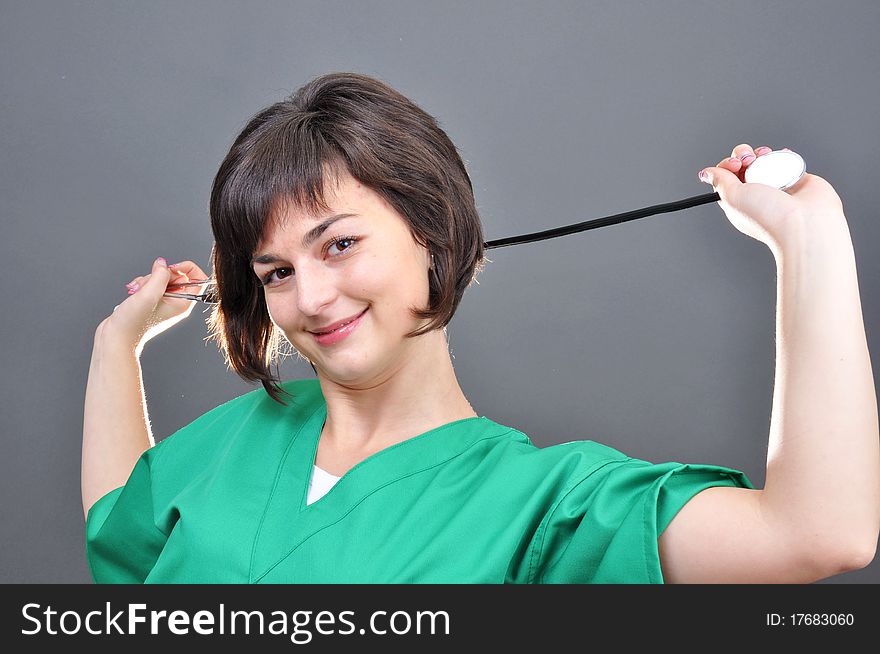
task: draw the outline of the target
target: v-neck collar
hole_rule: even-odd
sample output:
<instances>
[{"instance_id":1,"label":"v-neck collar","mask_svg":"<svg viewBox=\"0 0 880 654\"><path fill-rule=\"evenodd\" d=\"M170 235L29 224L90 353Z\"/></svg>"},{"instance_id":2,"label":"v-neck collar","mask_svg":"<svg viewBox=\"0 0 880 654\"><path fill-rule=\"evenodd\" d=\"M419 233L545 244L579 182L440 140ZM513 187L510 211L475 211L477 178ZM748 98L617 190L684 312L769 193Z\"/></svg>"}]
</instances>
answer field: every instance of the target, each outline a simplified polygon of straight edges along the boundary
<instances>
[{"instance_id":1,"label":"v-neck collar","mask_svg":"<svg viewBox=\"0 0 880 654\"><path fill-rule=\"evenodd\" d=\"M283 454L257 534L251 558L250 581L256 583L317 531L339 521L372 493L405 477L438 465L456 456L478 441L499 436L513 430L482 416L470 417L444 424L374 453L348 470L326 494L311 504L307 504L308 490L321 432L326 419L326 402L318 389L315 407L297 430Z\"/></svg>"},{"instance_id":2,"label":"v-neck collar","mask_svg":"<svg viewBox=\"0 0 880 654\"><path fill-rule=\"evenodd\" d=\"M487 420L476 416L449 422L385 448L365 458L345 472L326 494L311 504L307 504L308 484L316 459L320 436L326 420L326 404L322 404L314 418L318 425L317 429L312 428L303 438L303 444L306 448L307 456L302 457L302 476L307 480L298 508L298 512L310 511L349 479L364 474L361 470L375 465L376 461L385 458L381 463L387 478L387 468L384 464L394 464L389 459L395 459L397 463L406 464L407 462L424 461L422 455L414 459L412 453L394 451L405 447L418 450L430 446L426 443L416 442L422 440L427 441L438 431L449 429L471 421Z\"/></svg>"}]
</instances>

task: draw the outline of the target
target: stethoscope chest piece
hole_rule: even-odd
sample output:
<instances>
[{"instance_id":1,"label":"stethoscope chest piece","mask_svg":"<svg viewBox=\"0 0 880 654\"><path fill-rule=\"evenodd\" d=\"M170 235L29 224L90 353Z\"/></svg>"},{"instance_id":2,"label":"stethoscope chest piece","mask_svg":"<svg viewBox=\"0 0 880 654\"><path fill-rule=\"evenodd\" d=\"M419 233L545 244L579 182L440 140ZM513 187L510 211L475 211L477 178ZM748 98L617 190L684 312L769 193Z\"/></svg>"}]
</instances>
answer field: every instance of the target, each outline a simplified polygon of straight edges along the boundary
<instances>
[{"instance_id":1,"label":"stethoscope chest piece","mask_svg":"<svg viewBox=\"0 0 880 654\"><path fill-rule=\"evenodd\" d=\"M760 183L781 190L785 190L795 185L806 172L805 160L798 154L788 150L771 151L759 157L746 169L744 178L746 183Z\"/></svg>"}]
</instances>

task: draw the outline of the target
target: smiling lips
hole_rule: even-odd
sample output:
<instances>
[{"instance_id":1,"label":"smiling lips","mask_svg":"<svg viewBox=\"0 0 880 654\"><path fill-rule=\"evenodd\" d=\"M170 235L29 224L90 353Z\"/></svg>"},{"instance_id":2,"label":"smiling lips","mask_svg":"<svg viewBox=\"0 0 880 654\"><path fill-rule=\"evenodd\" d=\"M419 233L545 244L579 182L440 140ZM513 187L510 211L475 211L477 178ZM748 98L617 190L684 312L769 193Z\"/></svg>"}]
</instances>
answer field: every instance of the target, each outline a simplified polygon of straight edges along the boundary
<instances>
[{"instance_id":1,"label":"smiling lips","mask_svg":"<svg viewBox=\"0 0 880 654\"><path fill-rule=\"evenodd\" d=\"M367 309L363 309L365 310L353 317L332 324L324 328L320 331L311 331L317 342L322 345L331 345L343 339L356 329Z\"/></svg>"},{"instance_id":2,"label":"smiling lips","mask_svg":"<svg viewBox=\"0 0 880 654\"><path fill-rule=\"evenodd\" d=\"M353 316L331 324L318 330L313 330L310 332L317 335L321 334L325 334L336 330L360 317L367 309Z\"/></svg>"}]
</instances>

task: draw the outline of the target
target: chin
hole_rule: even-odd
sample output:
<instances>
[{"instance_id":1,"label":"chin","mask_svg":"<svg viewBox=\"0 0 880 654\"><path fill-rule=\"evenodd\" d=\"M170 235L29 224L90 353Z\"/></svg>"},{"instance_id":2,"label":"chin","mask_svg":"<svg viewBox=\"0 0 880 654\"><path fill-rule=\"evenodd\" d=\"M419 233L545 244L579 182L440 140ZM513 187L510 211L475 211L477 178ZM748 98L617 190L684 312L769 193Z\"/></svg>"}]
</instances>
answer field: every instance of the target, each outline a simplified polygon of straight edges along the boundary
<instances>
[{"instance_id":1,"label":"chin","mask_svg":"<svg viewBox=\"0 0 880 654\"><path fill-rule=\"evenodd\" d=\"M325 355L320 362L314 365L326 379L342 384L353 385L369 382L377 376L375 361L366 361L362 356L354 355L350 353L339 352L329 355Z\"/></svg>"}]
</instances>

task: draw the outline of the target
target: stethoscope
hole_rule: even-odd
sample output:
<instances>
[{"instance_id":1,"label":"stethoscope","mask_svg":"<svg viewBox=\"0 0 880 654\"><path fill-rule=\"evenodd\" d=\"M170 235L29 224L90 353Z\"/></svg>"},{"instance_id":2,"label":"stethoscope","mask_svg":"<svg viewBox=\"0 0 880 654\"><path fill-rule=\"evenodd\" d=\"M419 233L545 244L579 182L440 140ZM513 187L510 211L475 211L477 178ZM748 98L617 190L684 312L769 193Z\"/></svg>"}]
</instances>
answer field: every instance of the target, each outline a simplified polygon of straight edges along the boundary
<instances>
[{"instance_id":1,"label":"stethoscope","mask_svg":"<svg viewBox=\"0 0 880 654\"><path fill-rule=\"evenodd\" d=\"M484 242L484 249L489 249L543 240L633 220L657 214L671 212L719 201L720 195L714 192L673 202L651 206L627 212L533 233ZM800 155L789 150L771 151L759 157L747 168L744 176L746 183L761 183L784 191L793 186L802 178L806 171L805 161Z\"/></svg>"},{"instance_id":2,"label":"stethoscope","mask_svg":"<svg viewBox=\"0 0 880 654\"><path fill-rule=\"evenodd\" d=\"M687 198L676 202L651 206L636 210L533 233L489 241L483 244L484 249L489 249L544 240L629 221L657 214L676 211L721 200L717 192ZM806 171L804 159L796 153L789 150L780 150L761 155L746 170L744 177L747 183L761 183L784 191L793 186L802 178ZM200 301L211 304L216 302L209 293L193 294L166 292L166 296ZM177 284L173 287L180 287L204 283L208 280L198 280Z\"/></svg>"}]
</instances>

